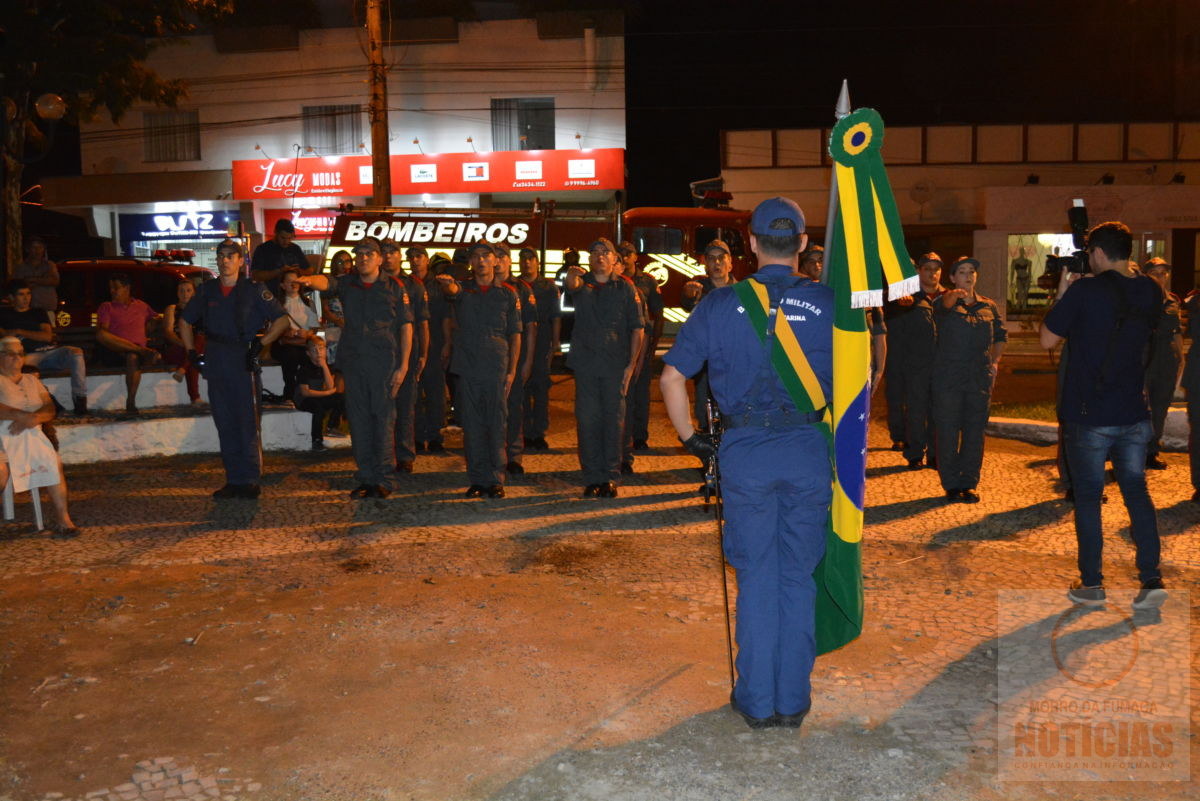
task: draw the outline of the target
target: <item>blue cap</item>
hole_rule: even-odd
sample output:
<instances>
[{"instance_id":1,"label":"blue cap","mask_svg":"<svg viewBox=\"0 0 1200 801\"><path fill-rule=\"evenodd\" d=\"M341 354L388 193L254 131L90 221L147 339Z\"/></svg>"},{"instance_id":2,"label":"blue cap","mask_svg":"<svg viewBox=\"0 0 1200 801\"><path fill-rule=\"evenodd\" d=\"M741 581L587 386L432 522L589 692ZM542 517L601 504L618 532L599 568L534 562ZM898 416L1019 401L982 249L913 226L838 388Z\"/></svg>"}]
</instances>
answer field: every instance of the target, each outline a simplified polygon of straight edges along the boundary
<instances>
[{"instance_id":1,"label":"blue cap","mask_svg":"<svg viewBox=\"0 0 1200 801\"><path fill-rule=\"evenodd\" d=\"M765 200L756 206L752 214L750 225L751 232L757 236L786 236L799 234L805 232L805 218L799 206L792 200L777 196ZM771 227L778 220L785 220L790 223L790 227Z\"/></svg>"}]
</instances>

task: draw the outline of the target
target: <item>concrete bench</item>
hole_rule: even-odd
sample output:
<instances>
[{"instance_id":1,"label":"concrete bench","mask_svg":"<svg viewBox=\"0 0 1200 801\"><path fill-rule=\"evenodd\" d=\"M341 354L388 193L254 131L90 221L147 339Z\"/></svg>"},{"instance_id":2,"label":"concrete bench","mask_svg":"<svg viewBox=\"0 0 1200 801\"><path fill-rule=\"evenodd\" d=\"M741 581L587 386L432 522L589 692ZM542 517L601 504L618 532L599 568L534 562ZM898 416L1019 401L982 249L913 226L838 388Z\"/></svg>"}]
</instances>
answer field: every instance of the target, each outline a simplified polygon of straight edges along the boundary
<instances>
[{"instance_id":1,"label":"concrete bench","mask_svg":"<svg viewBox=\"0 0 1200 801\"><path fill-rule=\"evenodd\" d=\"M168 406L186 406L190 405L185 382L176 382L167 368L155 367L143 372L135 403L140 409ZM126 396L124 373L121 369L101 368L93 372L89 370L87 378L88 390L88 405L90 411L120 411L125 408ZM72 400L69 374L61 371L48 371L41 374L43 383L66 409L72 409ZM264 365L262 375L263 385L266 390L279 394L284 390L281 372L279 365ZM202 377L199 386L201 398L207 402L207 383Z\"/></svg>"},{"instance_id":2,"label":"concrete bench","mask_svg":"<svg viewBox=\"0 0 1200 801\"><path fill-rule=\"evenodd\" d=\"M149 456L165 456L188 453L218 453L219 442L212 416L206 411L194 411L190 407L175 414L160 414L160 410L144 410L143 416L130 420L102 419L92 418L76 421L68 415L55 422L60 452L64 464L102 462ZM311 414L284 407L267 407L262 414L262 443L264 451L281 450L309 450L311 446L310 432ZM350 439L326 437L326 448L349 448Z\"/></svg>"}]
</instances>

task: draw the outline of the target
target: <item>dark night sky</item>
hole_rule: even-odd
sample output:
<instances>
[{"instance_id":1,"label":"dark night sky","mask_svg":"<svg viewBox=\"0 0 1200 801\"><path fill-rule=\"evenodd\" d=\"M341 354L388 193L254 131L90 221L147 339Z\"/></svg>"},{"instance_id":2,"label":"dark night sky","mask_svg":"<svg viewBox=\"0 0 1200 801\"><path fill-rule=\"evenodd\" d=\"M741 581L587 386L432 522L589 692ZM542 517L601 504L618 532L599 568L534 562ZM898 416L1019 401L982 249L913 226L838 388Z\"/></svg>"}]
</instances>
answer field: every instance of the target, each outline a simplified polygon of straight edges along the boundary
<instances>
[{"instance_id":1,"label":"dark night sky","mask_svg":"<svg viewBox=\"0 0 1200 801\"><path fill-rule=\"evenodd\" d=\"M1171 61L1173 18L1191 0L1095 0L1089 3L1043 0L895 1L763 3L697 1L637 3L627 18L627 90L629 205L690 204L687 182L719 175L719 131L725 129L829 126L841 81L848 78L853 106L874 106L890 125L973 123L1169 120L1176 117Z\"/></svg>"}]
</instances>

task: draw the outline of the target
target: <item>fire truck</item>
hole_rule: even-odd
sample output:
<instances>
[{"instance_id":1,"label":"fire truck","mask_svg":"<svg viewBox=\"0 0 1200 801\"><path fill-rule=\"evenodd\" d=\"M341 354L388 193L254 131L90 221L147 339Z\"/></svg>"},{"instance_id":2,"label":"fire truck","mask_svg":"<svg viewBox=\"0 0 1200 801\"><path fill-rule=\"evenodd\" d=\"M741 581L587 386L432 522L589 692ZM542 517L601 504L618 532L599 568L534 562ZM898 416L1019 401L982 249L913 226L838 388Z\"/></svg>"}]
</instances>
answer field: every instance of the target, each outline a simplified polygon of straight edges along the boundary
<instances>
[{"instance_id":1,"label":"fire truck","mask_svg":"<svg viewBox=\"0 0 1200 801\"><path fill-rule=\"evenodd\" d=\"M721 208L683 208L655 207L635 208L619 213L614 210L558 209L554 203L536 203L528 209L446 209L382 207L344 208L336 219L325 255L326 264L338 250L349 250L366 236L393 240L403 248L422 244L432 256L438 252L451 259L454 251L479 241L504 242L514 251L514 271L517 250L528 247L538 251L544 274L558 279L565 249L578 249L582 266L587 267L589 243L605 236L615 243L629 239L639 251L640 266L659 283L664 299L665 330L672 333L687 317L679 302L684 283L705 276L702 253L713 239L721 239L730 247L734 274L740 278L755 272L756 264L747 239L750 212ZM564 311L572 311L568 300L564 298Z\"/></svg>"}]
</instances>

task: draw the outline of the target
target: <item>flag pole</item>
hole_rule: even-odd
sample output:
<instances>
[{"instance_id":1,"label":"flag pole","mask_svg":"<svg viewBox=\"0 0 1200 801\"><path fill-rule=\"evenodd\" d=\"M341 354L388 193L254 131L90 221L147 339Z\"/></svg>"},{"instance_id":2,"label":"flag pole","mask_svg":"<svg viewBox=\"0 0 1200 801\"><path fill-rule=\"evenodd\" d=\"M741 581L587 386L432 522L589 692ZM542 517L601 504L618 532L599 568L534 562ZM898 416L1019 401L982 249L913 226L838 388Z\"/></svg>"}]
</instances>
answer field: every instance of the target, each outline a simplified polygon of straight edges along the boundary
<instances>
[{"instance_id":1,"label":"flag pole","mask_svg":"<svg viewBox=\"0 0 1200 801\"><path fill-rule=\"evenodd\" d=\"M832 243L837 207L837 172L835 163L831 172L831 184L824 241L824 258L827 264ZM840 120L849 115L851 110L848 89L848 81L844 78L835 108L835 122ZM822 269L821 283L828 285L830 270Z\"/></svg>"}]
</instances>

